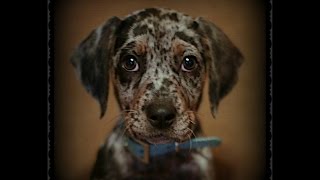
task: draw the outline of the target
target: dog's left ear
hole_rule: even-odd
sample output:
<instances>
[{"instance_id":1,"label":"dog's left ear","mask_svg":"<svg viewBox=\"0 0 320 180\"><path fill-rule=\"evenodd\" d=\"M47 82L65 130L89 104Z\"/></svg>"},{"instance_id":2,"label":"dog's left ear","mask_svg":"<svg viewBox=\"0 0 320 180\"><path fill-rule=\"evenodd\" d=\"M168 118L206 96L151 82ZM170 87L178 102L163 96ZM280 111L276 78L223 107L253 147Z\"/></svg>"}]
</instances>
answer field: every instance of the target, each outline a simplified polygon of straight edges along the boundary
<instances>
[{"instance_id":1,"label":"dog's left ear","mask_svg":"<svg viewBox=\"0 0 320 180\"><path fill-rule=\"evenodd\" d=\"M196 27L200 30L203 37L202 39L204 46L205 50L204 51L209 79L209 95L211 106L211 111L213 116L215 117L218 105L221 99L230 92L230 91L236 83L238 79L238 70L243 61L243 57L241 53L238 49L229 39L217 26L210 22L205 20L202 18L198 18L194 23Z\"/></svg>"},{"instance_id":2,"label":"dog's left ear","mask_svg":"<svg viewBox=\"0 0 320 180\"><path fill-rule=\"evenodd\" d=\"M121 21L118 17L113 17L104 24L91 32L91 33L78 47L72 55L71 62L76 69L77 72L82 83L86 89L94 98L98 100L100 105L101 111L100 118L102 118L106 110L107 101L108 95L108 85L109 75L108 70L111 63L112 56L114 47L115 37L115 32L117 28Z\"/></svg>"}]
</instances>

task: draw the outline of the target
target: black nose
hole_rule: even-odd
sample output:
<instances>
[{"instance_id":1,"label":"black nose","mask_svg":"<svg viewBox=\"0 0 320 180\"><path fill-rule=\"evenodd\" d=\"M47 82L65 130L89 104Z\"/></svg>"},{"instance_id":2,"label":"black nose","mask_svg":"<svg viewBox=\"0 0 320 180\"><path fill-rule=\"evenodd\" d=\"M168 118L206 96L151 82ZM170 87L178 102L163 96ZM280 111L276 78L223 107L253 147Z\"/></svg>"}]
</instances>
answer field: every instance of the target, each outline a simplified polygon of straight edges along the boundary
<instances>
[{"instance_id":1,"label":"black nose","mask_svg":"<svg viewBox=\"0 0 320 180\"><path fill-rule=\"evenodd\" d=\"M174 106L170 103L153 103L149 105L148 105L146 109L146 114L151 125L157 128L162 129L169 127L173 122L175 118L176 114L176 111Z\"/></svg>"}]
</instances>

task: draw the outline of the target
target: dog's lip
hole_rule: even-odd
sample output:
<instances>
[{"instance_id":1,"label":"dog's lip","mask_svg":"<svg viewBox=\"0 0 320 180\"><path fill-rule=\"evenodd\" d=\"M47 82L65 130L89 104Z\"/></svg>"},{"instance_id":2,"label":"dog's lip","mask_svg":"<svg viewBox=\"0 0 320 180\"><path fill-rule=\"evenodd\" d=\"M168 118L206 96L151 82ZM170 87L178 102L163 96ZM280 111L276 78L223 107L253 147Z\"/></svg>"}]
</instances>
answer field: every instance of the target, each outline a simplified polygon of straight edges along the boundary
<instances>
[{"instance_id":1,"label":"dog's lip","mask_svg":"<svg viewBox=\"0 0 320 180\"><path fill-rule=\"evenodd\" d=\"M149 136L144 138L145 140L146 141L151 144L162 144L174 142L174 140L173 139L162 134L158 134L158 135Z\"/></svg>"}]
</instances>

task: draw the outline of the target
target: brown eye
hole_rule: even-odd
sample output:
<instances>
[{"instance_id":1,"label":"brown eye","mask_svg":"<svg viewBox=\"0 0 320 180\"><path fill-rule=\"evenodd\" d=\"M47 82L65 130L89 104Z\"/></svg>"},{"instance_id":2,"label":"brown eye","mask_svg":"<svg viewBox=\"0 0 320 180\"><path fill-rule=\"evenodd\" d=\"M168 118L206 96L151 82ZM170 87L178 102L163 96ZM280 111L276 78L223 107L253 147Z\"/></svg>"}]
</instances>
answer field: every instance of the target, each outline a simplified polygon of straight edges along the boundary
<instances>
[{"instance_id":1,"label":"brown eye","mask_svg":"<svg viewBox=\"0 0 320 180\"><path fill-rule=\"evenodd\" d=\"M187 71L188 72L192 70L196 67L196 57L194 56L188 56L184 57L182 64L182 67L181 67L183 71Z\"/></svg>"},{"instance_id":2,"label":"brown eye","mask_svg":"<svg viewBox=\"0 0 320 180\"><path fill-rule=\"evenodd\" d=\"M129 55L131 56L126 56L123 60L122 66L125 70L130 71L137 71L139 70L139 66L137 62L137 60L135 56Z\"/></svg>"}]
</instances>

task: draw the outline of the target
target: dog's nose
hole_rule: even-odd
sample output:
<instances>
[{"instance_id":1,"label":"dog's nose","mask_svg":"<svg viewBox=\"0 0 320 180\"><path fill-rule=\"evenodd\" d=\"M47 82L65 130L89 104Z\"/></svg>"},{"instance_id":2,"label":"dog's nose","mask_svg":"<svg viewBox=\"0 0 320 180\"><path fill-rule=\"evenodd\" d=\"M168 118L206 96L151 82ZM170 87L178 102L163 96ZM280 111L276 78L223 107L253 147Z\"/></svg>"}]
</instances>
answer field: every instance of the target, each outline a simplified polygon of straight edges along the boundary
<instances>
[{"instance_id":1,"label":"dog's nose","mask_svg":"<svg viewBox=\"0 0 320 180\"><path fill-rule=\"evenodd\" d=\"M176 115L176 111L174 106L169 103L153 103L149 105L148 105L146 109L146 114L151 125L159 129L162 129L167 128L172 124L174 120Z\"/></svg>"}]
</instances>

